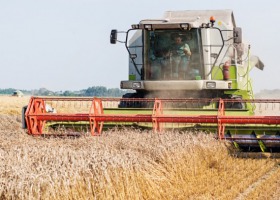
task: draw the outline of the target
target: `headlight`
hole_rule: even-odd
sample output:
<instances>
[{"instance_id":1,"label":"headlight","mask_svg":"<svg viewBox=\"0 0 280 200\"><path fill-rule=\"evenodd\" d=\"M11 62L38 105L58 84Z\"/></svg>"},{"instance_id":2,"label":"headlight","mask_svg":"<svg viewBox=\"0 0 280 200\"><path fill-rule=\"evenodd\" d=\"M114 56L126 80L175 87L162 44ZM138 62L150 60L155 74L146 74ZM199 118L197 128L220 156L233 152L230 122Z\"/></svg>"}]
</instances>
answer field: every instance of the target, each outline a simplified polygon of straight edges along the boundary
<instances>
[{"instance_id":1,"label":"headlight","mask_svg":"<svg viewBox=\"0 0 280 200\"><path fill-rule=\"evenodd\" d=\"M216 88L216 82L206 82L206 88L212 89Z\"/></svg>"},{"instance_id":2,"label":"headlight","mask_svg":"<svg viewBox=\"0 0 280 200\"><path fill-rule=\"evenodd\" d=\"M132 84L132 88L134 89L138 89L141 88L141 82L133 82Z\"/></svg>"}]
</instances>

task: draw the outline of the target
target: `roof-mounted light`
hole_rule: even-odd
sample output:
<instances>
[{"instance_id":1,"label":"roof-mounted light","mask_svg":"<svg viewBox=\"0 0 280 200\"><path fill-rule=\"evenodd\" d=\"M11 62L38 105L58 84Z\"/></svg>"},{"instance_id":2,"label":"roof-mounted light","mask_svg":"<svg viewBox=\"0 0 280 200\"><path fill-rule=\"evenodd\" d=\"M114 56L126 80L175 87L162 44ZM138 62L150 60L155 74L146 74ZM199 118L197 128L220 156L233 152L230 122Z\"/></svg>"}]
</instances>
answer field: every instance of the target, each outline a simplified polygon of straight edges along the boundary
<instances>
[{"instance_id":1,"label":"roof-mounted light","mask_svg":"<svg viewBox=\"0 0 280 200\"><path fill-rule=\"evenodd\" d=\"M208 28L209 27L208 24L204 23L202 23L201 26L203 28Z\"/></svg>"},{"instance_id":2,"label":"roof-mounted light","mask_svg":"<svg viewBox=\"0 0 280 200\"><path fill-rule=\"evenodd\" d=\"M209 20L211 22L209 23L203 23L201 24L201 28L209 28L214 26L215 21L216 21L214 16L211 16Z\"/></svg>"},{"instance_id":3,"label":"roof-mounted light","mask_svg":"<svg viewBox=\"0 0 280 200\"><path fill-rule=\"evenodd\" d=\"M150 24L146 24L145 23L144 28L148 30L152 30L152 25Z\"/></svg>"},{"instance_id":4,"label":"roof-mounted light","mask_svg":"<svg viewBox=\"0 0 280 200\"><path fill-rule=\"evenodd\" d=\"M182 23L184 24L180 24L181 29L186 30L190 29L191 28L190 24L186 23Z\"/></svg>"},{"instance_id":5,"label":"roof-mounted light","mask_svg":"<svg viewBox=\"0 0 280 200\"><path fill-rule=\"evenodd\" d=\"M211 26L213 27L215 22L216 21L214 16L211 16L210 19Z\"/></svg>"},{"instance_id":6,"label":"roof-mounted light","mask_svg":"<svg viewBox=\"0 0 280 200\"><path fill-rule=\"evenodd\" d=\"M134 24L130 26L133 28L131 29L139 29L139 24Z\"/></svg>"},{"instance_id":7,"label":"roof-mounted light","mask_svg":"<svg viewBox=\"0 0 280 200\"><path fill-rule=\"evenodd\" d=\"M211 28L210 23L202 23L201 26L201 28L210 28L210 26Z\"/></svg>"}]
</instances>

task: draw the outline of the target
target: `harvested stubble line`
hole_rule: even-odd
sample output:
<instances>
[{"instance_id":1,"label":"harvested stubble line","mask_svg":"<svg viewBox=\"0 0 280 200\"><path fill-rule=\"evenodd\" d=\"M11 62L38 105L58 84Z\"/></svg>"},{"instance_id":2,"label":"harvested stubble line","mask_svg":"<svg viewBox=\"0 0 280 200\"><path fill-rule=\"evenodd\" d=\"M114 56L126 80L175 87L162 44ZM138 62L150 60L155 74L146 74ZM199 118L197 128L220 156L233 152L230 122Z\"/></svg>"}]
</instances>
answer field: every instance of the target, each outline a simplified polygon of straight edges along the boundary
<instances>
[{"instance_id":1,"label":"harvested stubble line","mask_svg":"<svg viewBox=\"0 0 280 200\"><path fill-rule=\"evenodd\" d=\"M258 100L210 99L151 99L97 98L60 98L38 97L31 97L28 107L24 109L25 116L24 121L29 134L33 135L54 134L63 133L64 135L75 134L83 132L89 132L93 135L100 135L103 128L106 128L118 125L125 126L135 126L143 128L152 128L156 132L160 132L164 129L196 129L213 132L217 134L217 138L222 139L231 140L238 148L259 148L263 151L267 151L278 150L280 146L280 114L274 111L280 112L280 100L266 100L262 99ZM254 116L253 110L259 114ZM269 113L273 113L267 116L261 115Z\"/></svg>"}]
</instances>

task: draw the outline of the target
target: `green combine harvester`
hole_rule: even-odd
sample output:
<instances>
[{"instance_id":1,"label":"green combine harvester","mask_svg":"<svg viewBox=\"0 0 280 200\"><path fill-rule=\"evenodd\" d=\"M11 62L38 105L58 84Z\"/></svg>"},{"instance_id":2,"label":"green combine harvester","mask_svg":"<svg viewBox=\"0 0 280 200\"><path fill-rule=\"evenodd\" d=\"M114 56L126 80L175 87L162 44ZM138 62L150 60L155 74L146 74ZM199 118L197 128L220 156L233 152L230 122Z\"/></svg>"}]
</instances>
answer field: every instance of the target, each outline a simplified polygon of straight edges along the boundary
<instances>
[{"instance_id":1,"label":"green combine harvester","mask_svg":"<svg viewBox=\"0 0 280 200\"><path fill-rule=\"evenodd\" d=\"M29 134L37 135L58 133L61 128L74 133L81 132L89 132L93 135L100 135L103 129L117 125L124 126L133 126L141 128L152 128L156 133L166 129L174 129L185 130L189 129L215 133L219 139L226 139L232 141L235 146L246 151L280 151L280 131L279 127L280 121L279 107L280 100L254 99L251 81L249 72L255 67L263 71L264 65L257 56L252 56L250 52L250 45L244 43L242 37L242 29L236 26L232 10L208 10L206 11L167 11L162 18L141 20L138 24L133 24L130 30L119 32L115 29L111 31L110 40L112 44L119 42L124 43L129 55L129 70L128 80L120 81L121 89L132 91L121 98L56 98L32 97L28 106L23 110L24 116L24 125L27 129ZM119 34L125 34L124 40L118 39ZM47 105L52 108L48 112Z\"/></svg>"}]
</instances>

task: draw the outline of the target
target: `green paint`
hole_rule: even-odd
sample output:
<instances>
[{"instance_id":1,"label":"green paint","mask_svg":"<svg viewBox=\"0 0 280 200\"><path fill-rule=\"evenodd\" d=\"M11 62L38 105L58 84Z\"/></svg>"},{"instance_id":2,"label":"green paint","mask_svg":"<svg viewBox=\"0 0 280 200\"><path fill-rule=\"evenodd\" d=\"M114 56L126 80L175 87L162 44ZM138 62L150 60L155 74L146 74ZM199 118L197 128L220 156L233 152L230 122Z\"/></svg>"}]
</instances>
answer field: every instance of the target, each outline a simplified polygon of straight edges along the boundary
<instances>
[{"instance_id":1,"label":"green paint","mask_svg":"<svg viewBox=\"0 0 280 200\"><path fill-rule=\"evenodd\" d=\"M264 141L258 140L258 145L259 143L260 148L262 151L263 152L267 152L267 149L264 143L262 142Z\"/></svg>"},{"instance_id":2,"label":"green paint","mask_svg":"<svg viewBox=\"0 0 280 200\"><path fill-rule=\"evenodd\" d=\"M136 75L134 74L130 74L129 76L129 80L136 80Z\"/></svg>"},{"instance_id":3,"label":"green paint","mask_svg":"<svg viewBox=\"0 0 280 200\"><path fill-rule=\"evenodd\" d=\"M229 75L230 79L228 80L232 81L232 89L236 89L238 88L237 77L236 67L234 66L230 66L229 69ZM223 70L221 65L221 67L217 66L214 66L212 70L211 77L212 75L212 80L224 80L223 75Z\"/></svg>"}]
</instances>

